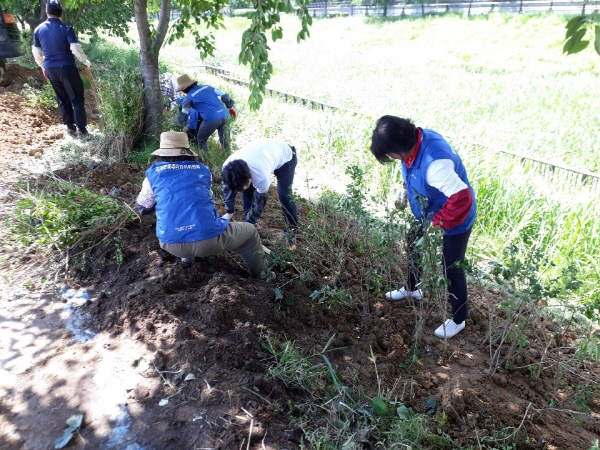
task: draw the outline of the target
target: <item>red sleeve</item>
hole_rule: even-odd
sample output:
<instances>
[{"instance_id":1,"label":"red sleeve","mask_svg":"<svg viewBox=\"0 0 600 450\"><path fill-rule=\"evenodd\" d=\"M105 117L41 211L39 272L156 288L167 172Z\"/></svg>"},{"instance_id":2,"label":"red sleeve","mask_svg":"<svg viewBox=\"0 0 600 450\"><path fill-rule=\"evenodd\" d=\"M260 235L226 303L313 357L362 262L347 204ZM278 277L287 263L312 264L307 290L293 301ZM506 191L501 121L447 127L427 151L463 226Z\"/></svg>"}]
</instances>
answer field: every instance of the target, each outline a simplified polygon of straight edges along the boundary
<instances>
[{"instance_id":1,"label":"red sleeve","mask_svg":"<svg viewBox=\"0 0 600 450\"><path fill-rule=\"evenodd\" d=\"M433 215L432 225L435 227L440 227L445 230L449 230L461 224L467 217L470 211L473 201L472 193L470 189L466 188L454 194L448 198L446 202L438 212Z\"/></svg>"}]
</instances>

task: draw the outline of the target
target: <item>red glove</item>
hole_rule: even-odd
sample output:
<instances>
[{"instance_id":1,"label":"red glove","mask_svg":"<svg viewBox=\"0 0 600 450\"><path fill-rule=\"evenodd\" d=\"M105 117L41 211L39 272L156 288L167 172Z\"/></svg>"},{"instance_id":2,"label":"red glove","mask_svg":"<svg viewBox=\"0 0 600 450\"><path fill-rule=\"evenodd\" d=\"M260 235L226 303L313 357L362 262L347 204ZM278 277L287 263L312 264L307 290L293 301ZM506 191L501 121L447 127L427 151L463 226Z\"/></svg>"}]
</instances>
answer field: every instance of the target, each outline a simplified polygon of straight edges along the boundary
<instances>
[{"instance_id":1,"label":"red glove","mask_svg":"<svg viewBox=\"0 0 600 450\"><path fill-rule=\"evenodd\" d=\"M46 72L46 69L43 69L43 74L46 79L48 79Z\"/></svg>"},{"instance_id":2,"label":"red glove","mask_svg":"<svg viewBox=\"0 0 600 450\"><path fill-rule=\"evenodd\" d=\"M237 118L237 113L236 111L233 107L229 109L229 112L230 114L234 119Z\"/></svg>"}]
</instances>

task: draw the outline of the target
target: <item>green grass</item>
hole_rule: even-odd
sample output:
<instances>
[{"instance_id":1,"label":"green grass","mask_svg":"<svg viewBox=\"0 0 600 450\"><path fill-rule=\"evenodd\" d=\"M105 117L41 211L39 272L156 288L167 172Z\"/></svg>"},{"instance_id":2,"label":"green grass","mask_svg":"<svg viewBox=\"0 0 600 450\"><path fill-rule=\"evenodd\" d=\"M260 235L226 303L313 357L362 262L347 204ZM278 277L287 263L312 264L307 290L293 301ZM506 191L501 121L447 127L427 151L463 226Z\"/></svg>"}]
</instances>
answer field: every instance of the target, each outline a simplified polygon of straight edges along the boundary
<instances>
[{"instance_id":1,"label":"green grass","mask_svg":"<svg viewBox=\"0 0 600 450\"><path fill-rule=\"evenodd\" d=\"M226 19L227 29L215 32L217 52L202 62L186 40L161 49L161 63L170 70L188 74L227 92L235 99L239 117L232 125L233 151L252 139L265 136L282 138L299 148L299 167L295 184L305 198L316 198L324 187L343 193L350 180L344 169L354 165L365 173L365 206L378 218L390 207L402 181L398 165L380 166L367 150L374 117L387 113L411 117L418 125L435 129L447 137L463 157L479 199L479 214L472 240L473 255L484 267L488 261L507 261L507 248L514 245L527 255L538 249L554 264L539 268L543 280L549 284L572 266L584 285L572 296L581 303L599 303L600 253L597 195L568 188L559 176L549 180L497 152L507 150L536 156L588 170L600 170L600 139L599 94L600 60L592 51L568 57L561 54L566 18L558 15L520 16L498 14L467 19L455 15L418 19L341 18L314 21L309 40L296 45L295 34L300 27L296 18L284 16L284 39L272 44L271 58L276 69L271 85L277 89L357 110L367 115L312 110L303 106L267 99L259 112L250 112L246 105L247 89L210 75L195 66L204 63L220 66L244 76L245 69L236 63L241 34L247 23L245 18Z\"/></svg>"},{"instance_id":2,"label":"green grass","mask_svg":"<svg viewBox=\"0 0 600 450\"><path fill-rule=\"evenodd\" d=\"M284 17L284 39L271 44L270 56L276 70L270 85L284 91L357 110L373 117L386 113L408 116L424 126L436 129L445 135L470 141L483 142L490 147L545 157L581 168L600 170L600 157L595 150L600 147L600 120L595 107L600 103L600 94L596 88L600 74L600 60L593 51L567 57L562 54L565 18L559 15L525 16L496 14L467 20L457 16L445 16L420 19L391 20L355 18L316 20L307 41L297 44L295 38L299 25L295 18ZM226 19L227 29L216 32L217 53L204 62L236 71L245 78L247 70L237 64L240 37L246 22L244 18ZM163 58L191 65L188 49L183 42L163 50Z\"/></svg>"}]
</instances>

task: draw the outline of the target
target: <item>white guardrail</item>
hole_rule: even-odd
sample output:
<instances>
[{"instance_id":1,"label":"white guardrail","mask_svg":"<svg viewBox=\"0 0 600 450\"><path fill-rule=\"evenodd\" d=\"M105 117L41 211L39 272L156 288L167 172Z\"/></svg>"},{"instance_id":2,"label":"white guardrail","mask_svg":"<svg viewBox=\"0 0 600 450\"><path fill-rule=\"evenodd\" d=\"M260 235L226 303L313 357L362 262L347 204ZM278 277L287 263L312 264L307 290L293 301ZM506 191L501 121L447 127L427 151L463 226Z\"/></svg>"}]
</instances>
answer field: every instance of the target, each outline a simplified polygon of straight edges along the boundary
<instances>
[{"instance_id":1,"label":"white guardrail","mask_svg":"<svg viewBox=\"0 0 600 450\"><path fill-rule=\"evenodd\" d=\"M308 7L311 14L316 17L337 16L351 16L355 15L370 16L413 16L433 14L442 14L450 12L457 12L471 14L487 14L493 12L526 13L537 13L550 11L567 14L581 14L590 13L600 8L599 2L575 2L566 0L552 1L547 0L509 1L436 2L421 2L407 4L403 2L389 4L386 9L382 6L355 5L348 0L337 2L326 2L322 1L311 3Z\"/></svg>"}]
</instances>

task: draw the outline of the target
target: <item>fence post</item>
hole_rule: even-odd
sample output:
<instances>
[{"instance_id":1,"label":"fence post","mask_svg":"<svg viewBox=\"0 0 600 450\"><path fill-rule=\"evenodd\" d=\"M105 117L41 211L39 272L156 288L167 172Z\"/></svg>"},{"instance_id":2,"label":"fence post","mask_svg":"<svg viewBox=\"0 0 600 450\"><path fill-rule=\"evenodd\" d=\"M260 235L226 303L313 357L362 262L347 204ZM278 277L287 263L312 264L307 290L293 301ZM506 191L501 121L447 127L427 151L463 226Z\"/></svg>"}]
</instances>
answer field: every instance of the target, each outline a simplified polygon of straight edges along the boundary
<instances>
[{"instance_id":1,"label":"fence post","mask_svg":"<svg viewBox=\"0 0 600 450\"><path fill-rule=\"evenodd\" d=\"M422 0L421 2L422 16L425 17L424 6L424 4Z\"/></svg>"}]
</instances>

